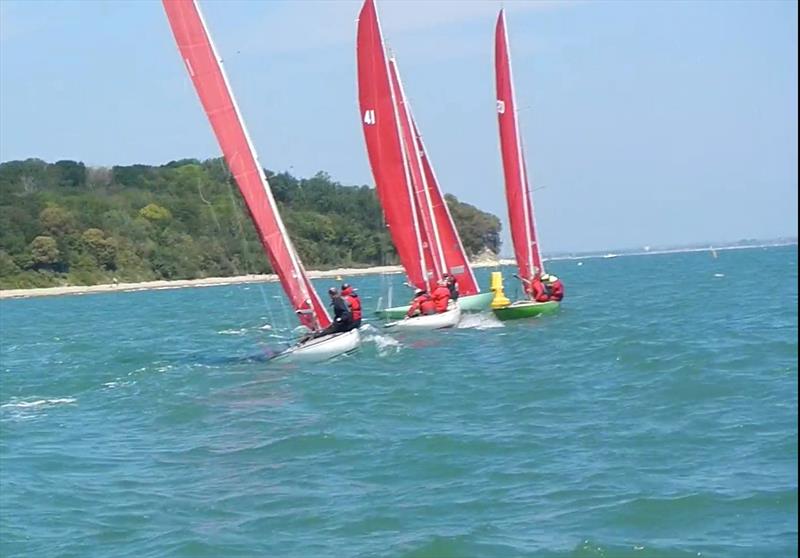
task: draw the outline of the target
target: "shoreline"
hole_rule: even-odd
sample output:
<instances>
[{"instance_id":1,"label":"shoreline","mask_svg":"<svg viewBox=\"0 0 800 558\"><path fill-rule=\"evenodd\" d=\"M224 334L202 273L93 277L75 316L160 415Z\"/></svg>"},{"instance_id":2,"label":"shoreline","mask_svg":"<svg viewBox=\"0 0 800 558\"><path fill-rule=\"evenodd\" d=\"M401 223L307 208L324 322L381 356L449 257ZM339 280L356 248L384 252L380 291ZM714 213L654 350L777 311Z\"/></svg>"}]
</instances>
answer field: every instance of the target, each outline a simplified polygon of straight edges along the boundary
<instances>
[{"instance_id":1,"label":"shoreline","mask_svg":"<svg viewBox=\"0 0 800 558\"><path fill-rule=\"evenodd\" d=\"M147 290L163 290L183 288L223 286L242 284L278 282L277 274L248 274L248 275L180 280L162 280L126 283L91 285L65 286L0 290L0 300L38 297L123 292L131 292ZM329 270L308 270L307 274L310 279L334 278L339 276L346 277L380 274L398 274L403 272L402 266L397 265L377 266L362 268L340 268ZM513 264L515 260L509 259L499 259L501 260L472 263L473 268L490 267Z\"/></svg>"},{"instance_id":2,"label":"shoreline","mask_svg":"<svg viewBox=\"0 0 800 558\"><path fill-rule=\"evenodd\" d=\"M147 290L162 290L184 288L223 286L242 284L276 282L279 278L274 274L249 274L239 276L206 278L182 280L162 280L128 283L106 284L86 286L66 286L0 290L0 300L39 297L121 292L131 292ZM398 265L358 268L341 268L329 270L308 270L307 274L310 279L334 278L338 276L347 277L380 274L398 274L403 272L402 266ZM545 259L545 261L563 261L613 257L639 256L697 252L710 252L712 248L687 248L644 251L571 256L557 256ZM798 243L788 243L713 247L717 251L736 250L788 246L796 246ZM475 268L496 267L515 264L515 259L501 258L497 260L487 260L470 263Z\"/></svg>"}]
</instances>

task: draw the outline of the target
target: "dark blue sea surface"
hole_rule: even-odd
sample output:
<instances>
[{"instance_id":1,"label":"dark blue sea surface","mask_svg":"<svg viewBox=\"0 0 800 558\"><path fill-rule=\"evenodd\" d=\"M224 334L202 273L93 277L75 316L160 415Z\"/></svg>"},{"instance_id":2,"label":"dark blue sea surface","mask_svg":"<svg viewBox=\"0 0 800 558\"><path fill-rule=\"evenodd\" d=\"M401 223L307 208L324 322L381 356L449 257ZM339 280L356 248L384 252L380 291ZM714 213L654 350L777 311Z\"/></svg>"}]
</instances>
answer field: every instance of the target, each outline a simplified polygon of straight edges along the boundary
<instances>
[{"instance_id":1,"label":"dark blue sea surface","mask_svg":"<svg viewBox=\"0 0 800 558\"><path fill-rule=\"evenodd\" d=\"M568 295L558 316L502 324L487 316L470 316L460 329L417 335L385 334L374 320L366 329L364 348L351 356L316 366L272 365L267 356L285 346L295 323L276 283L0 301L0 555L7 557L436 557L789 557L798 553L797 452L797 246L777 248L677 254L551 262L549 270L564 279ZM396 275L350 278L371 310L393 282L395 299L405 294ZM505 269L507 292L514 295L512 269ZM480 283L487 286L489 270L479 271Z\"/></svg>"}]
</instances>

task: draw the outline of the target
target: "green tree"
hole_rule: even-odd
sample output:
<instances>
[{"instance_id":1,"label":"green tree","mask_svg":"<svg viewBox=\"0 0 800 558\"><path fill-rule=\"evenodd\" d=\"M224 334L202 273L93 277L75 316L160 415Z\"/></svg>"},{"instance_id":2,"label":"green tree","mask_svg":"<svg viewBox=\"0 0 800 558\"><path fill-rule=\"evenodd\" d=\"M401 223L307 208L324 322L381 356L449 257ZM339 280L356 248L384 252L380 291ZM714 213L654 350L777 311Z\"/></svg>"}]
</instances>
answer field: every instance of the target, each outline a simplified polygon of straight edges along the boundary
<instances>
[{"instance_id":1,"label":"green tree","mask_svg":"<svg viewBox=\"0 0 800 558\"><path fill-rule=\"evenodd\" d=\"M62 236L71 232L75 229L75 221L74 217L69 211L62 207L57 205L51 205L42 210L39 216L39 222L43 231L55 236Z\"/></svg>"},{"instance_id":2,"label":"green tree","mask_svg":"<svg viewBox=\"0 0 800 558\"><path fill-rule=\"evenodd\" d=\"M64 160L52 165L37 159L0 163L0 286L38 286L68 283L92 283L117 277L126 280L178 278L270 272L269 261L236 184L222 159L173 161L160 167L142 165L89 169L79 162ZM307 268L327 268L339 265L361 266L397 263L397 257L373 187L341 185L323 171L308 179L298 179L290 174L265 171L289 234ZM447 202L468 254L474 255L485 249L499 250L500 220L448 195Z\"/></svg>"},{"instance_id":3,"label":"green tree","mask_svg":"<svg viewBox=\"0 0 800 558\"><path fill-rule=\"evenodd\" d=\"M116 269L117 244L113 238L106 238L105 234L102 230L95 228L91 228L84 231L81 238L87 252L92 255L99 265L108 270L112 270Z\"/></svg>"},{"instance_id":4,"label":"green tree","mask_svg":"<svg viewBox=\"0 0 800 558\"><path fill-rule=\"evenodd\" d=\"M169 220L172 216L171 212L166 208L154 203L151 203L140 209L139 214L142 217L152 222L157 222Z\"/></svg>"},{"instance_id":5,"label":"green tree","mask_svg":"<svg viewBox=\"0 0 800 558\"><path fill-rule=\"evenodd\" d=\"M49 236L38 236L30 243L30 251L34 265L38 268L53 268L60 263L60 254L56 240Z\"/></svg>"},{"instance_id":6,"label":"green tree","mask_svg":"<svg viewBox=\"0 0 800 558\"><path fill-rule=\"evenodd\" d=\"M0 277L7 277L15 275L20 273L21 269L17 265L12 257L8 253L3 250L0 250Z\"/></svg>"}]
</instances>

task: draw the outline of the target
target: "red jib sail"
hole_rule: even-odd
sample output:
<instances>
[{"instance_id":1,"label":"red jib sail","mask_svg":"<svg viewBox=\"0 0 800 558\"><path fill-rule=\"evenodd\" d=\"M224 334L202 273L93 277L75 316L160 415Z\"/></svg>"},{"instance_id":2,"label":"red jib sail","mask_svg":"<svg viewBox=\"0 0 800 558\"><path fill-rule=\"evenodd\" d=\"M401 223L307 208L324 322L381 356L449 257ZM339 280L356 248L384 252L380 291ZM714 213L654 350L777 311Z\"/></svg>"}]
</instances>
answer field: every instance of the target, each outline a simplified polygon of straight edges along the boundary
<instances>
[{"instance_id":1,"label":"red jib sail","mask_svg":"<svg viewBox=\"0 0 800 558\"><path fill-rule=\"evenodd\" d=\"M444 199L422 139L412 115L411 120L427 186L428 196L438 231L440 243L448 271L457 277L460 294L466 296L477 294L480 290L471 267L467 258L448 207Z\"/></svg>"},{"instance_id":2,"label":"red jib sail","mask_svg":"<svg viewBox=\"0 0 800 558\"><path fill-rule=\"evenodd\" d=\"M302 324L312 329L325 327L331 323L326 309L307 277L278 212L276 204L232 93L219 56L213 44L196 0L163 0L163 4L179 50L225 158L245 201L269 260Z\"/></svg>"},{"instance_id":3,"label":"red jib sail","mask_svg":"<svg viewBox=\"0 0 800 558\"><path fill-rule=\"evenodd\" d=\"M512 240L520 277L527 281L531 280L537 272L544 273L540 249L537 240L533 207L522 148L513 82L504 10L500 10L496 26L495 43L495 57L497 105L501 150Z\"/></svg>"},{"instance_id":4,"label":"red jib sail","mask_svg":"<svg viewBox=\"0 0 800 558\"><path fill-rule=\"evenodd\" d=\"M440 241L437 226L430 202L428 188L422 166L420 154L416 147L416 139L413 132L410 108L407 102L397 68L395 59L389 58L390 75L396 107L399 118L399 127L405 156L410 173L414 203L416 207L417 223L420 228L420 235L422 239L426 266L425 271L429 281L429 288L433 288L435 282L443 276L447 267Z\"/></svg>"},{"instance_id":5,"label":"red jib sail","mask_svg":"<svg viewBox=\"0 0 800 558\"><path fill-rule=\"evenodd\" d=\"M358 85L360 114L368 155L376 186L377 193L392 239L410 283L420 288L426 288L428 282L426 258L419 226L417 222L418 216L414 198L412 178L404 148L394 96L378 18L373 0L366 0L359 15L357 31L357 51Z\"/></svg>"}]
</instances>

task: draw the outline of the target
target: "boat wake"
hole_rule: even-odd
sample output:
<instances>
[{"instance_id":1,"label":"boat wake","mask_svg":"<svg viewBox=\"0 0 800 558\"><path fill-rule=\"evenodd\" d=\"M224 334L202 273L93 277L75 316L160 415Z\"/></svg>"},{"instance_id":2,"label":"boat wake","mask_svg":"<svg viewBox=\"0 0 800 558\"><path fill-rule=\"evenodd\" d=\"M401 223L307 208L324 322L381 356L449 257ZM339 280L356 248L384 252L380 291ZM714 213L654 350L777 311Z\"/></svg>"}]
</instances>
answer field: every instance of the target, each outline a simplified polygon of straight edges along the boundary
<instances>
[{"instance_id":1,"label":"boat wake","mask_svg":"<svg viewBox=\"0 0 800 558\"><path fill-rule=\"evenodd\" d=\"M491 313L477 313L475 314L462 314L462 317L457 327L459 329L478 329L480 330L505 327L503 323L499 320Z\"/></svg>"},{"instance_id":2,"label":"boat wake","mask_svg":"<svg viewBox=\"0 0 800 558\"><path fill-rule=\"evenodd\" d=\"M365 324L360 329L362 345L373 344L377 350L378 356L383 357L399 353L403 346L398 340L388 335L384 334L381 330L370 324Z\"/></svg>"}]
</instances>

